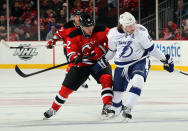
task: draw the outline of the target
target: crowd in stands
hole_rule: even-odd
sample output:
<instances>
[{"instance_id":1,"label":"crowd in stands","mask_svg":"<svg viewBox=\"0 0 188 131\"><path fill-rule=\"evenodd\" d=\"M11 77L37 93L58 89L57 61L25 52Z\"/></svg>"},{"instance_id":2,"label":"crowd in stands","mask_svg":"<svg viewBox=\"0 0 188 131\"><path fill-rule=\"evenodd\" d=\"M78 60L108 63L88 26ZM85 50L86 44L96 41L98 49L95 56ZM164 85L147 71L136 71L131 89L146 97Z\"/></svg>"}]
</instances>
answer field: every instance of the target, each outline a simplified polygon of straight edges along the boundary
<instances>
[{"instance_id":1,"label":"crowd in stands","mask_svg":"<svg viewBox=\"0 0 188 131\"><path fill-rule=\"evenodd\" d=\"M187 5L185 5L183 0L177 0L177 8L176 6L175 11L173 15L174 15L173 19L168 20L168 22L166 26L167 27L164 27L161 31L159 35L159 40L188 40L188 3L187 1ZM180 17L181 15L182 16L181 18L183 19L180 19Z\"/></svg>"},{"instance_id":2,"label":"crowd in stands","mask_svg":"<svg viewBox=\"0 0 188 131\"><path fill-rule=\"evenodd\" d=\"M104 24L109 27L113 27L117 25L117 21L118 15L117 17L118 7L117 0L95 0L95 10L93 8L93 0L69 0L69 6L67 5L66 0L40 0L40 40L47 40L51 39L53 35L67 20L67 8L70 9L68 14L70 18L74 10L79 10L87 12L91 14L92 16L95 11L95 19L97 24ZM26 40L26 41L33 40L38 40L38 21L37 4L37 0L10 0L9 7L9 41ZM177 8L174 14L174 19L169 21L167 26L161 31L159 35L161 40L173 40L188 39L188 17L184 14L188 13L187 8L183 6L182 0L178 0L177 4ZM0 39L7 39L7 7L6 0L0 0ZM120 5L119 9L120 13L126 11L131 12L138 19L138 0L120 0ZM147 8L148 10L142 11L150 4L151 0L142 0L141 5L143 7L140 12L145 12L140 16L148 15L148 13L152 13L149 10L151 8ZM183 17L182 21L179 21L180 9L181 7ZM155 40L155 33L154 30L151 34Z\"/></svg>"}]
</instances>

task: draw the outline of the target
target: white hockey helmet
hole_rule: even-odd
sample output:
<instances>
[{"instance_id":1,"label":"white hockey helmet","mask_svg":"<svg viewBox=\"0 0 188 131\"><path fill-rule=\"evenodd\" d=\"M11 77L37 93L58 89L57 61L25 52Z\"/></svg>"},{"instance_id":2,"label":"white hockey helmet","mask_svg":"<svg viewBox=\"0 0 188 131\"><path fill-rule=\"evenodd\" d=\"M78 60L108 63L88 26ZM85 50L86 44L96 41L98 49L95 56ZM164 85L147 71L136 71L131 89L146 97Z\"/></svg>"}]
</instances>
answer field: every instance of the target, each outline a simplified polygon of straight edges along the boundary
<instances>
[{"instance_id":1,"label":"white hockey helmet","mask_svg":"<svg viewBox=\"0 0 188 131\"><path fill-rule=\"evenodd\" d=\"M123 27L129 26L135 23L136 23L135 17L131 14L128 12L124 12L124 13L120 15L119 22L122 26L123 24Z\"/></svg>"}]
</instances>

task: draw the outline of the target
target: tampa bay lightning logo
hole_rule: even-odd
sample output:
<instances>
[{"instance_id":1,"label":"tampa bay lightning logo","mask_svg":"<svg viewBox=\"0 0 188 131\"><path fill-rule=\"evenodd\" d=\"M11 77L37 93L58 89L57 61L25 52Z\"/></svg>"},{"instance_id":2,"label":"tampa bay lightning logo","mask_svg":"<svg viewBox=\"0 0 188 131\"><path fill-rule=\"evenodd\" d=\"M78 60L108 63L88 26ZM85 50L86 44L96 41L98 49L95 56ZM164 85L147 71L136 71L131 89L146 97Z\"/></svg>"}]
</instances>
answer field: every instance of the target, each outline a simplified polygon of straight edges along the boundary
<instances>
[{"instance_id":1,"label":"tampa bay lightning logo","mask_svg":"<svg viewBox=\"0 0 188 131\"><path fill-rule=\"evenodd\" d=\"M133 52L132 46L131 48L130 46L132 43L132 41L128 41L128 43L127 41L125 46L123 46L123 48L122 52L119 57L124 57L122 58L129 57Z\"/></svg>"}]
</instances>

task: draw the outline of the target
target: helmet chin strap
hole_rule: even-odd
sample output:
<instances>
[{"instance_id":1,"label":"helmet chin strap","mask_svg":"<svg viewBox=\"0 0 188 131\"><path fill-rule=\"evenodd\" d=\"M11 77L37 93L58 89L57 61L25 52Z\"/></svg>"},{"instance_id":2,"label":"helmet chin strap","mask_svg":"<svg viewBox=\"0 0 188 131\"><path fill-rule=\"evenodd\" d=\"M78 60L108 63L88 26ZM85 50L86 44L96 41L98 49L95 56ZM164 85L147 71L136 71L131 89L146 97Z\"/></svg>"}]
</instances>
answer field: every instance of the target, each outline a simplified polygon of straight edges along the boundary
<instances>
[{"instance_id":1,"label":"helmet chin strap","mask_svg":"<svg viewBox=\"0 0 188 131\"><path fill-rule=\"evenodd\" d=\"M85 38L90 38L92 36L87 34L86 34L83 29L83 26L80 26L82 32Z\"/></svg>"}]
</instances>

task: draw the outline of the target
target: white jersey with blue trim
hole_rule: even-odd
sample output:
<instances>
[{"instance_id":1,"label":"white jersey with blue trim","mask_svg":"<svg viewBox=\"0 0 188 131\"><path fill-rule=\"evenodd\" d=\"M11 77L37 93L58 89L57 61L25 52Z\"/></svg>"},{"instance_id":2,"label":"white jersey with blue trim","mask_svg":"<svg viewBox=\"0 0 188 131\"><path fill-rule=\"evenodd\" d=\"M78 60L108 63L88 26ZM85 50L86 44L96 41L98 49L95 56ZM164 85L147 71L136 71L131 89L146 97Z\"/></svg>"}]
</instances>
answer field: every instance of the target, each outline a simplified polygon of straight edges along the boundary
<instances>
[{"instance_id":1,"label":"white jersey with blue trim","mask_svg":"<svg viewBox=\"0 0 188 131\"><path fill-rule=\"evenodd\" d=\"M117 27L112 28L108 33L107 38L108 36L108 42L109 50L105 56L108 60L113 58L114 56L114 63L118 66L120 67L130 63L141 58L147 52L153 53L150 55L154 55L157 58L161 60L161 59L165 59L165 56L155 48L154 47L154 43L148 32L148 30L143 26L139 24L135 24L135 29L133 33L132 34L128 34L122 31L118 31Z\"/></svg>"}]
</instances>

